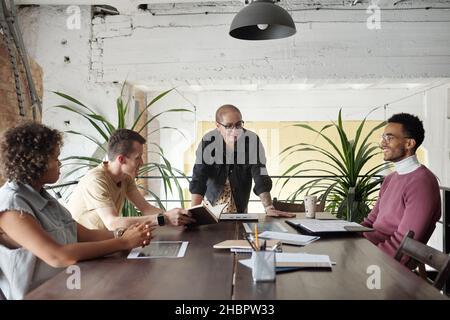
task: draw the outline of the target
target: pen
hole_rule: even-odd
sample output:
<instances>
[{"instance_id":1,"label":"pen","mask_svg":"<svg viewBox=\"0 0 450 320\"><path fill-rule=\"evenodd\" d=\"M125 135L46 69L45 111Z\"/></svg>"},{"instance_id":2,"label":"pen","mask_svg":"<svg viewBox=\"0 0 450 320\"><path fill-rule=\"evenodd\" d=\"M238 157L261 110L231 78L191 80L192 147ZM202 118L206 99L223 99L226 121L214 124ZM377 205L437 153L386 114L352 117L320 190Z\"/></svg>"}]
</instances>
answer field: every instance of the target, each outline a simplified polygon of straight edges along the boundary
<instances>
[{"instance_id":1,"label":"pen","mask_svg":"<svg viewBox=\"0 0 450 320\"><path fill-rule=\"evenodd\" d=\"M280 250L281 252L280 247L281 249L281 243L280 241L278 242L273 246L271 250L273 251L277 251L276 252Z\"/></svg>"},{"instance_id":2,"label":"pen","mask_svg":"<svg viewBox=\"0 0 450 320\"><path fill-rule=\"evenodd\" d=\"M262 240L261 250L264 251L266 250L266 240Z\"/></svg>"},{"instance_id":3,"label":"pen","mask_svg":"<svg viewBox=\"0 0 450 320\"><path fill-rule=\"evenodd\" d=\"M248 235L245 234L244 237L250 245L253 250L256 251L257 251L257 249L254 244L249 238Z\"/></svg>"},{"instance_id":4,"label":"pen","mask_svg":"<svg viewBox=\"0 0 450 320\"><path fill-rule=\"evenodd\" d=\"M256 248L255 250L257 251L258 249L256 245L255 238L253 234L249 234L247 235L249 239L252 243L254 248Z\"/></svg>"}]
</instances>

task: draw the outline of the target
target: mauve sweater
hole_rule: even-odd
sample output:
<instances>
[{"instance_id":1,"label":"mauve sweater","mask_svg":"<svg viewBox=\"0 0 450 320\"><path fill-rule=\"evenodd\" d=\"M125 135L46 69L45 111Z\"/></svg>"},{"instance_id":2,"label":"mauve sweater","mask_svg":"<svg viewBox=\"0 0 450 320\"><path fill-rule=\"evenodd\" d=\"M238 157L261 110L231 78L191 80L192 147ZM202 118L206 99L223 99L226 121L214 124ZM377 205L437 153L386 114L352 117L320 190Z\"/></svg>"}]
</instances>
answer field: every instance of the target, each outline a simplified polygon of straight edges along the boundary
<instances>
[{"instance_id":1,"label":"mauve sweater","mask_svg":"<svg viewBox=\"0 0 450 320\"><path fill-rule=\"evenodd\" d=\"M363 233L365 237L389 255L394 256L405 234L410 230L414 231L415 235L413 238L425 244L434 232L436 222L440 219L441 211L440 193L438 183L436 178L432 172L424 166L421 166L412 172L401 175L396 172L391 173L387 176L382 184L377 202L367 218L363 221L362 225L374 228L376 231Z\"/></svg>"}]
</instances>

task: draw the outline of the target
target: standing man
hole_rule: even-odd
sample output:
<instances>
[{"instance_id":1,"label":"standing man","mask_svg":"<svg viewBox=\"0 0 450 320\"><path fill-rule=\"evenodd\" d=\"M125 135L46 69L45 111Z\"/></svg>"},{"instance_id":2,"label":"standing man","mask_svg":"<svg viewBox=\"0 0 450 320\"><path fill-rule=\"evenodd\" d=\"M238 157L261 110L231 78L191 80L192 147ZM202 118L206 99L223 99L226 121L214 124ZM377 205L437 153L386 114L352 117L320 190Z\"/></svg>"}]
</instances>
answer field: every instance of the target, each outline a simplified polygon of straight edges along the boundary
<instances>
[{"instance_id":1,"label":"standing man","mask_svg":"<svg viewBox=\"0 0 450 320\"><path fill-rule=\"evenodd\" d=\"M157 225L161 226L167 223L175 226L184 225L193 221L186 210L177 208L166 212L149 204L140 193L136 186L135 179L142 164L143 146L147 141L138 133L127 129L119 129L112 134L108 142L108 157L111 161L103 163L88 172L79 182L71 196L68 206L73 218L88 229L105 229L114 230L118 228L126 228L136 223L147 222L151 225ZM126 198L132 202L141 213L142 217L121 217L120 214Z\"/></svg>"},{"instance_id":2,"label":"standing man","mask_svg":"<svg viewBox=\"0 0 450 320\"><path fill-rule=\"evenodd\" d=\"M385 161L390 161L394 163L396 171L390 174L385 178L380 190L379 197L374 207L363 223L364 226L371 227L376 231L364 233L365 237L389 255L394 256L404 236L410 230L414 231L414 239L426 243L432 234L441 215L440 193L437 179L431 171L419 163L416 156L416 151L423 141L425 132L422 123L418 117L404 113L394 115L389 119L383 133L380 146L383 151Z\"/></svg>"},{"instance_id":3,"label":"standing man","mask_svg":"<svg viewBox=\"0 0 450 320\"><path fill-rule=\"evenodd\" d=\"M196 160L193 170L193 175L189 188L192 195L192 206L200 204L205 196L212 205L227 204L223 212L236 213L245 213L247 209L253 180L255 184L253 190L260 198L267 215L282 217L292 217L296 214L276 210L273 205L270 193L273 184L267 172L265 153L259 138L256 134L243 128L244 124L240 110L232 105L223 105L216 112L216 129L209 132L203 137L196 153Z\"/></svg>"}]
</instances>

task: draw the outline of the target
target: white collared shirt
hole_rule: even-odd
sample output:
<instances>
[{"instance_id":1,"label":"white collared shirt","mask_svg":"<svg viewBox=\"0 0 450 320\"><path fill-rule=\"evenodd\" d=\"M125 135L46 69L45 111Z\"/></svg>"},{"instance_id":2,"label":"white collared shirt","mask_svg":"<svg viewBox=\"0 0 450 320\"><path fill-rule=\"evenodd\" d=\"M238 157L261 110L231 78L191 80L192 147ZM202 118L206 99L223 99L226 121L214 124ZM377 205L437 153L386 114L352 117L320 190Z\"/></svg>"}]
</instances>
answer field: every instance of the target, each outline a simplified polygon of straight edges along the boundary
<instances>
[{"instance_id":1,"label":"white collared shirt","mask_svg":"<svg viewBox=\"0 0 450 320\"><path fill-rule=\"evenodd\" d=\"M400 175L402 175L410 173L414 171L420 167L421 165L418 160L416 155L412 155L412 156L406 158L400 161L394 163L396 170L396 172Z\"/></svg>"}]
</instances>

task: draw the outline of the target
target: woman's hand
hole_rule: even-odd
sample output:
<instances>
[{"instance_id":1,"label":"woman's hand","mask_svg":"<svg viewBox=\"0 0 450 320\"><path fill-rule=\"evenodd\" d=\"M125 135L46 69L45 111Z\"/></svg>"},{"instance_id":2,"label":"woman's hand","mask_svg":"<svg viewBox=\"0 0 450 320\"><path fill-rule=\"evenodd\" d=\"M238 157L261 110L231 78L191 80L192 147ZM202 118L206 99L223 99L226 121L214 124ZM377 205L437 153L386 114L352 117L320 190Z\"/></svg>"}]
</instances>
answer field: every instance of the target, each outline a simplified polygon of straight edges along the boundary
<instances>
[{"instance_id":1,"label":"woman's hand","mask_svg":"<svg viewBox=\"0 0 450 320\"><path fill-rule=\"evenodd\" d=\"M140 224L135 224L127 228L123 234L121 238L122 240L126 241L128 250L129 249L135 248L140 246L144 247L150 243L152 236L152 232L155 228L150 226L148 223L142 223Z\"/></svg>"}]
</instances>

